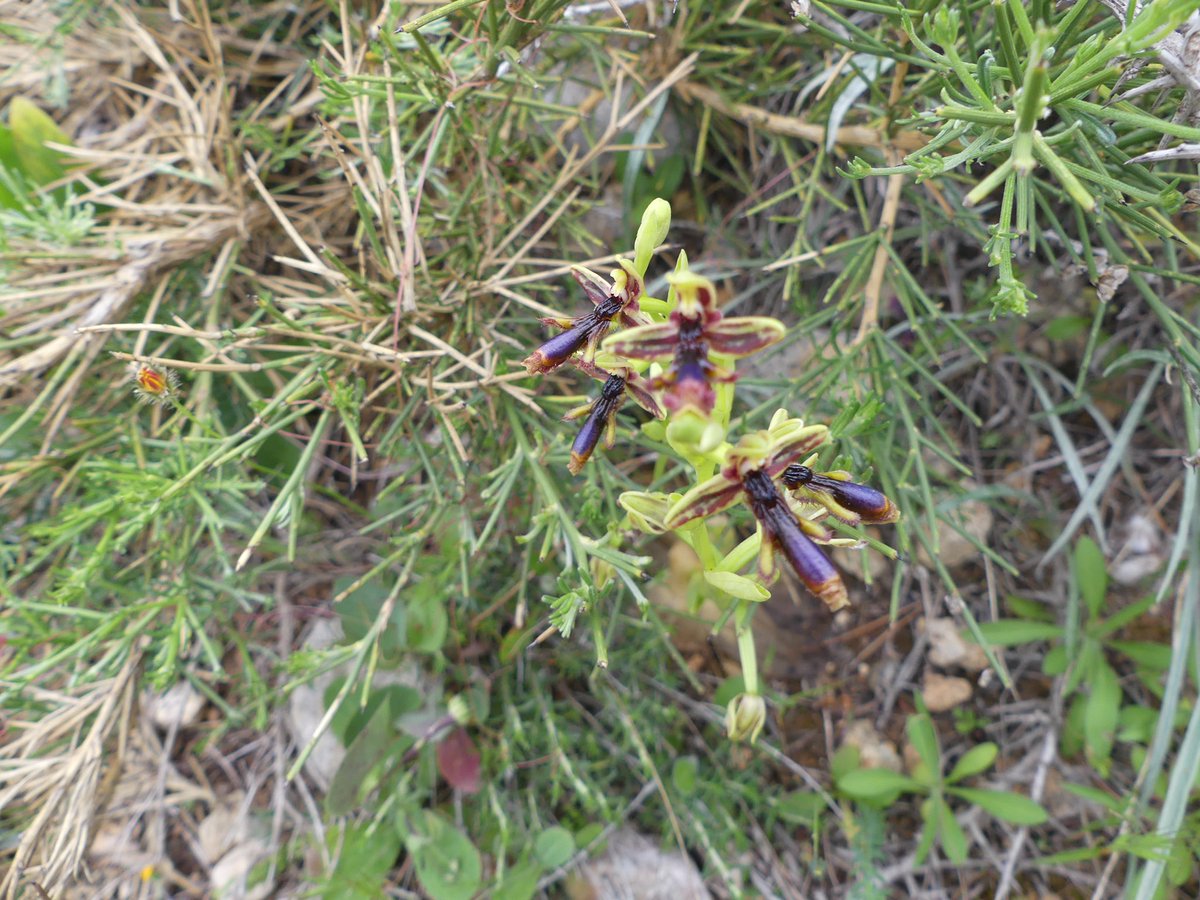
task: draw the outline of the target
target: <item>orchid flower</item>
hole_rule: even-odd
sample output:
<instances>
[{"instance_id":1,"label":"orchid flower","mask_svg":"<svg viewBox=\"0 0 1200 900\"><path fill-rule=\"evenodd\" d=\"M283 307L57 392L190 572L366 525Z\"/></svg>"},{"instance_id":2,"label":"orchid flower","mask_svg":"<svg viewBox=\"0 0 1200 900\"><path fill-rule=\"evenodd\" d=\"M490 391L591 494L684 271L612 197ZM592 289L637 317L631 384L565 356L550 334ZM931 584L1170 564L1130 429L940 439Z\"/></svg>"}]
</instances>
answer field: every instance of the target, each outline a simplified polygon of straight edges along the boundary
<instances>
[{"instance_id":1,"label":"orchid flower","mask_svg":"<svg viewBox=\"0 0 1200 900\"><path fill-rule=\"evenodd\" d=\"M678 500L668 513L665 522L667 528L674 529L695 519L717 514L743 499L749 504L762 534L758 572L766 584L778 577L775 551L783 555L806 587L833 612L848 605L848 595L840 575L815 542L829 543L833 536L816 522L796 515L784 494L776 488L775 481L795 458L808 454L827 440L828 432L824 425L805 425L801 419L788 418L785 410L775 413L768 429L747 435L728 451L721 469L716 475L691 489Z\"/></svg>"},{"instance_id":2,"label":"orchid flower","mask_svg":"<svg viewBox=\"0 0 1200 900\"><path fill-rule=\"evenodd\" d=\"M716 402L713 383L734 381L737 375L720 367L708 357L710 352L734 359L747 356L779 341L786 332L782 323L770 317L750 316L725 318L716 307L716 292L712 281L690 272L677 272L667 277L677 293L678 303L666 322L637 326L610 337L604 343L605 349L630 359L671 361L666 371L654 381L654 386L665 391L664 403L672 413L691 406L707 417Z\"/></svg>"},{"instance_id":3,"label":"orchid flower","mask_svg":"<svg viewBox=\"0 0 1200 900\"><path fill-rule=\"evenodd\" d=\"M581 348L585 348L583 359L589 362L593 359L600 342L607 333L614 320L620 317L623 324L631 327L640 325L649 320L640 311L638 303L643 287L642 281L631 263L623 259L618 259L621 268L612 271L613 282L610 288L597 274L581 268L572 268L572 275L595 308L578 317L551 317L542 319L543 323L557 326L566 330L544 343L522 362L530 374L544 374L560 366Z\"/></svg>"},{"instance_id":4,"label":"orchid flower","mask_svg":"<svg viewBox=\"0 0 1200 900\"><path fill-rule=\"evenodd\" d=\"M657 418L662 418L664 414L654 398L645 379L627 366L609 364L609 369L603 369L592 362L577 358L575 365L586 373L605 382L600 394L596 399L567 413L563 420L587 417L573 444L568 469L573 474L578 474L591 455L602 434L605 434L605 447L612 448L615 439L616 413L628 392L637 403Z\"/></svg>"}]
</instances>

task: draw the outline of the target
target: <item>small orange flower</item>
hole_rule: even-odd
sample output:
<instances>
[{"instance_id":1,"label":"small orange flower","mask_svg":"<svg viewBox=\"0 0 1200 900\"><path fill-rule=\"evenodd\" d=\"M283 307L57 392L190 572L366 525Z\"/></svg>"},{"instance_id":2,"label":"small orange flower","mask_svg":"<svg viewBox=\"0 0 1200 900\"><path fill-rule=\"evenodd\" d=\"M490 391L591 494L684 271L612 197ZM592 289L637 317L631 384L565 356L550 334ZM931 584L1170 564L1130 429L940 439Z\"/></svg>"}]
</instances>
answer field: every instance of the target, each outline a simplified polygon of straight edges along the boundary
<instances>
[{"instance_id":1,"label":"small orange flower","mask_svg":"<svg viewBox=\"0 0 1200 900\"><path fill-rule=\"evenodd\" d=\"M173 370L153 367L147 364L142 363L133 365L131 372L134 384L133 393L141 402L165 404L177 393L178 379Z\"/></svg>"}]
</instances>

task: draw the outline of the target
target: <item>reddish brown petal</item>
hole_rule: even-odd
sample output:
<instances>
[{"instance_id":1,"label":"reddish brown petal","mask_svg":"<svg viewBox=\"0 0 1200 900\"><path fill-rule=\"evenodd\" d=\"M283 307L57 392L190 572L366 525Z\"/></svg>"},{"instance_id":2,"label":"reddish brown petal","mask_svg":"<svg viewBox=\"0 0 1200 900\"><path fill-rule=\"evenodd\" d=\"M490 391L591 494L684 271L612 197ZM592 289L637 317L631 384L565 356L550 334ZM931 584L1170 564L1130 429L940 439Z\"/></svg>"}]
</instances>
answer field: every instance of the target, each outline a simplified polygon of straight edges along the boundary
<instances>
[{"instance_id":1,"label":"reddish brown petal","mask_svg":"<svg viewBox=\"0 0 1200 900\"><path fill-rule=\"evenodd\" d=\"M770 454L764 467L770 477L776 478L797 458L803 458L826 441L828 430L824 425L812 425L791 429L781 435L777 433L772 435Z\"/></svg>"},{"instance_id":2,"label":"reddish brown petal","mask_svg":"<svg viewBox=\"0 0 1200 900\"><path fill-rule=\"evenodd\" d=\"M653 394L647 381L634 373L630 372L627 376L626 388L630 396L645 410L656 418L664 418L665 414L659 405Z\"/></svg>"},{"instance_id":3,"label":"reddish brown petal","mask_svg":"<svg viewBox=\"0 0 1200 900\"><path fill-rule=\"evenodd\" d=\"M609 296L609 289L598 276L593 273L573 267L571 274L583 291L585 295L593 304L598 305Z\"/></svg>"},{"instance_id":4,"label":"reddish brown petal","mask_svg":"<svg viewBox=\"0 0 1200 900\"><path fill-rule=\"evenodd\" d=\"M741 491L741 483L719 474L694 487L681 497L668 512L664 525L669 529L674 529L693 520L713 515L733 505L739 498Z\"/></svg>"},{"instance_id":5,"label":"reddish brown petal","mask_svg":"<svg viewBox=\"0 0 1200 900\"><path fill-rule=\"evenodd\" d=\"M756 317L725 318L706 328L705 335L713 352L735 357L743 357L763 349L781 340L787 332L782 323L772 317Z\"/></svg>"},{"instance_id":6,"label":"reddish brown petal","mask_svg":"<svg viewBox=\"0 0 1200 900\"><path fill-rule=\"evenodd\" d=\"M673 322L664 322L627 329L609 337L604 343L604 349L609 352L632 359L656 360L670 357L674 354L678 339L678 328Z\"/></svg>"}]
</instances>

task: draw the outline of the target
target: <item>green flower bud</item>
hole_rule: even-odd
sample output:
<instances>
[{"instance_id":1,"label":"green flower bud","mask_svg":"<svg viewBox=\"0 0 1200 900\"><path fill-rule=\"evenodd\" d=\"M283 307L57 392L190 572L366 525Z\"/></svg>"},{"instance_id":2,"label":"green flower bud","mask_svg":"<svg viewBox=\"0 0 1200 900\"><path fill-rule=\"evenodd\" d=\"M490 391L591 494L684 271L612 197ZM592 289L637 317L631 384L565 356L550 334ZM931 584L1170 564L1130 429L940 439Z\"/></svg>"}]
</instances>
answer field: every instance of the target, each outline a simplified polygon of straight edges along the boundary
<instances>
[{"instance_id":1,"label":"green flower bud","mask_svg":"<svg viewBox=\"0 0 1200 900\"><path fill-rule=\"evenodd\" d=\"M687 407L669 420L666 430L667 442L682 455L689 458L704 456L703 452L698 448L705 439L712 421L692 407Z\"/></svg>"},{"instance_id":2,"label":"green flower bud","mask_svg":"<svg viewBox=\"0 0 1200 900\"><path fill-rule=\"evenodd\" d=\"M643 215L635 240L635 259L634 266L639 275L644 276L653 252L665 239L671 223L671 208L668 202L660 198L654 198L647 207Z\"/></svg>"},{"instance_id":3,"label":"green flower bud","mask_svg":"<svg viewBox=\"0 0 1200 900\"><path fill-rule=\"evenodd\" d=\"M754 743L764 727L766 719L766 706L764 698L760 695L743 693L731 700L727 707L725 724L728 738L733 741L746 741Z\"/></svg>"}]
</instances>

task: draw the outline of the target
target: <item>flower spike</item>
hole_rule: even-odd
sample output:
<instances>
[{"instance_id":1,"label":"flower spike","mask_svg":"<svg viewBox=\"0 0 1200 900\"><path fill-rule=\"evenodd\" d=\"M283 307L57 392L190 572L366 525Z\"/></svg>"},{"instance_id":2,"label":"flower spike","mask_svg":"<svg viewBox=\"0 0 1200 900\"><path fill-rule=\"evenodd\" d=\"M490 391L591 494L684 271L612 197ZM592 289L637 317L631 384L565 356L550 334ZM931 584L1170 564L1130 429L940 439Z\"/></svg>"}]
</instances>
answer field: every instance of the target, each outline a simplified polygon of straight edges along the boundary
<instances>
[{"instance_id":1,"label":"flower spike","mask_svg":"<svg viewBox=\"0 0 1200 900\"><path fill-rule=\"evenodd\" d=\"M566 329L562 333L548 340L522 362L530 374L545 374L561 365L581 348L585 348L584 359L590 362L602 340L618 315L625 324L636 325L644 321L638 303L642 290L642 282L627 260L619 260L621 268L613 271L613 285L607 289L600 277L583 269L573 269L572 274L586 295L595 305L591 311L574 318L544 318L543 323Z\"/></svg>"}]
</instances>

